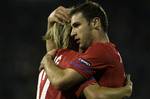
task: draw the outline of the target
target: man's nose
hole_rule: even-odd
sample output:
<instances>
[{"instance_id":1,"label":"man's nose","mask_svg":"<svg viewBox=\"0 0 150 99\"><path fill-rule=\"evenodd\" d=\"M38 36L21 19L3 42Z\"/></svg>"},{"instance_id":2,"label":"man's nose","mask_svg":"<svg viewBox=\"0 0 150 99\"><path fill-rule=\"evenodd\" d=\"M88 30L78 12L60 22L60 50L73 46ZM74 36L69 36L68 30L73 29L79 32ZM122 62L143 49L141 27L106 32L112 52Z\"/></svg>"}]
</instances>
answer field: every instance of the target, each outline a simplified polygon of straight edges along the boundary
<instances>
[{"instance_id":1,"label":"man's nose","mask_svg":"<svg viewBox=\"0 0 150 99\"><path fill-rule=\"evenodd\" d=\"M71 32L71 36L75 36L76 34L77 33L72 30Z\"/></svg>"}]
</instances>

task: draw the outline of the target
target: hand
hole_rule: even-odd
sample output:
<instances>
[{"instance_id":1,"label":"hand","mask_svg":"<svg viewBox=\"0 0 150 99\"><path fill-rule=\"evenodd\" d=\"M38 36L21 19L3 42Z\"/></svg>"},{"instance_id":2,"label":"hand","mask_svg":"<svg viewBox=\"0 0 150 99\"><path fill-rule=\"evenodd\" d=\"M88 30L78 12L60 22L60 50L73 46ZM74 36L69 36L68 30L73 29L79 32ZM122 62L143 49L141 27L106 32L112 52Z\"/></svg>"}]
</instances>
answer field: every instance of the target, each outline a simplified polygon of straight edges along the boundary
<instances>
[{"instance_id":1,"label":"hand","mask_svg":"<svg viewBox=\"0 0 150 99\"><path fill-rule=\"evenodd\" d=\"M130 74L128 74L127 77L126 86L124 86L128 89L128 93L127 96L130 97L132 93L132 88L133 84L130 78Z\"/></svg>"},{"instance_id":2,"label":"hand","mask_svg":"<svg viewBox=\"0 0 150 99\"><path fill-rule=\"evenodd\" d=\"M47 66L48 62L49 63L55 62L53 60L55 56L57 50L55 49L52 50L48 52L47 53L43 58L41 62L40 69L39 67L40 70L46 66ZM48 64L48 66L49 66L49 65Z\"/></svg>"},{"instance_id":3,"label":"hand","mask_svg":"<svg viewBox=\"0 0 150 99\"><path fill-rule=\"evenodd\" d=\"M41 63L39 69L40 72L43 68L44 70L44 64Z\"/></svg>"},{"instance_id":4,"label":"hand","mask_svg":"<svg viewBox=\"0 0 150 99\"><path fill-rule=\"evenodd\" d=\"M61 6L57 8L49 15L48 20L48 30L53 24L54 23L56 22L61 24L63 25L65 22L70 22L70 18L69 13L70 13L70 9L66 8L62 6Z\"/></svg>"},{"instance_id":5,"label":"hand","mask_svg":"<svg viewBox=\"0 0 150 99\"><path fill-rule=\"evenodd\" d=\"M49 58L49 57L53 59L54 59L54 58L56 54L57 49L53 49L49 51L48 51L46 55L47 58Z\"/></svg>"}]
</instances>

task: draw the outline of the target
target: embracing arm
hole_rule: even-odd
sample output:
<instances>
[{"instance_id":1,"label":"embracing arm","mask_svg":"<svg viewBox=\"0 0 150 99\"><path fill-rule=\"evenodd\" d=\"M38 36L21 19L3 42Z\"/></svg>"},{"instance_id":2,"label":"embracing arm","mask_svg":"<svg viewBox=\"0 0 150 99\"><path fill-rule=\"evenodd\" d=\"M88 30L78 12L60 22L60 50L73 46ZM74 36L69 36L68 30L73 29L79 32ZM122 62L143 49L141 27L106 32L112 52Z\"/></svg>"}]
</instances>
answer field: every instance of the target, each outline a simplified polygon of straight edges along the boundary
<instances>
[{"instance_id":1,"label":"embracing arm","mask_svg":"<svg viewBox=\"0 0 150 99\"><path fill-rule=\"evenodd\" d=\"M66 23L70 22L70 18L69 13L70 13L70 9L68 9L62 6L60 6L57 8L49 15L48 20L47 29L48 29L56 22L60 24L64 25L64 23Z\"/></svg>"},{"instance_id":2,"label":"embracing arm","mask_svg":"<svg viewBox=\"0 0 150 99\"><path fill-rule=\"evenodd\" d=\"M71 87L85 80L85 78L76 71L70 68L63 69L57 66L54 62L51 55L50 54L46 54L43 59L41 63L42 64L43 64L45 70L49 80L51 81L51 83L55 88L63 90L66 90ZM55 53L54 49L52 52L51 50L51 52Z\"/></svg>"},{"instance_id":3,"label":"embracing arm","mask_svg":"<svg viewBox=\"0 0 150 99\"><path fill-rule=\"evenodd\" d=\"M52 85L57 88L60 89L61 89L65 90L78 83L85 79L84 77L79 74L79 73L72 69L66 68L68 69L63 69L57 66L54 62L50 55L46 54L43 58L42 62L40 63L43 64L40 68L42 68L43 65L44 67L44 68L49 80L50 80ZM55 22L59 23L63 25L65 23L70 21L69 13L69 9L64 8L64 7L61 6L57 8L49 15L48 20L47 31L52 27ZM47 51L50 51L54 48L56 48L56 46L54 46L54 42L50 41L52 40L47 40L46 47L47 47Z\"/></svg>"},{"instance_id":4,"label":"embracing arm","mask_svg":"<svg viewBox=\"0 0 150 99\"><path fill-rule=\"evenodd\" d=\"M127 82L126 86L118 88L114 88L102 87L100 86L96 83L92 85L87 86L84 90L83 92L86 98L87 99L122 99L124 97L130 97L132 92L132 80L131 82L130 77L128 74L127 78Z\"/></svg>"}]
</instances>

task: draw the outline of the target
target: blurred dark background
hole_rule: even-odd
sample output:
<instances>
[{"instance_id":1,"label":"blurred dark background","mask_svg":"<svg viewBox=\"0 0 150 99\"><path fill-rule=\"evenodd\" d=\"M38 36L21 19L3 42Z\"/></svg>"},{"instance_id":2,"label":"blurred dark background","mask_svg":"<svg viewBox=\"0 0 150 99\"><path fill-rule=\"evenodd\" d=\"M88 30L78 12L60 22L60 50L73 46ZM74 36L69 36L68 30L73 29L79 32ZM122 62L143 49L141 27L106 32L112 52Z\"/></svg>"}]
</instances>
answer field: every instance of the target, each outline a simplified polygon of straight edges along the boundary
<instances>
[{"instance_id":1,"label":"blurred dark background","mask_svg":"<svg viewBox=\"0 0 150 99\"><path fill-rule=\"evenodd\" d=\"M58 7L59 5L63 5L69 7L73 5L77 5L85 1L83 0L8 0L2 0L0 4L0 49L0 62L1 70L0 75L1 79L0 84L0 99L35 99L36 90L38 74L38 68L42 57L45 53L45 43L42 39L42 37L46 31L47 18L51 11ZM119 48L124 61L125 67L126 72L131 74L131 78L134 84L133 89L133 93L130 99L150 99L150 77L148 77L150 70L150 48L149 44L150 40L150 24L149 26L150 20L150 0L94 0L98 2L103 6L107 13L109 18L109 36L111 39Z\"/></svg>"}]
</instances>

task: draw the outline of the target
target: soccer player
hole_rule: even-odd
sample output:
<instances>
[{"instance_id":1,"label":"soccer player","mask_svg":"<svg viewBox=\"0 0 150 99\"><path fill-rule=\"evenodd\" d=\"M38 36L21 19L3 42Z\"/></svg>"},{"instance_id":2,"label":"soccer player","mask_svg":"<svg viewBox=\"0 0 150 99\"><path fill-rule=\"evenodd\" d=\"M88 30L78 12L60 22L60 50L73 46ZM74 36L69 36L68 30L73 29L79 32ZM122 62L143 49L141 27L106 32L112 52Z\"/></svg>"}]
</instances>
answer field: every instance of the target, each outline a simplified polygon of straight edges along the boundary
<instances>
[{"instance_id":1,"label":"soccer player","mask_svg":"<svg viewBox=\"0 0 150 99\"><path fill-rule=\"evenodd\" d=\"M46 48L48 52L54 48L65 48L69 47L69 34L68 34L70 31L70 26L66 24L67 25L62 26L61 24L55 23L48 31L45 35L44 38L46 41ZM94 99L92 98L96 96L91 94L92 93L99 95L100 99L120 99L122 97L126 96L130 96L131 92L132 83L131 82L129 78L128 79L128 83L125 87L119 88L111 88L101 87L96 83L95 83L91 85L89 84L90 91L87 86L84 91L85 91L85 95L87 98L88 99ZM37 98L35 99L62 99L62 97L64 97L61 93L60 95L61 91L59 90L58 90L51 85L50 82L47 77L46 72L45 74L44 70L41 70L39 76L37 92ZM68 97L72 97L74 95L70 95L68 92ZM99 91L94 92L98 87L99 89ZM75 95L74 97L76 97ZM61 33L63 34L60 34Z\"/></svg>"},{"instance_id":2,"label":"soccer player","mask_svg":"<svg viewBox=\"0 0 150 99\"><path fill-rule=\"evenodd\" d=\"M105 29L107 30L107 25L105 28L106 23L102 24L101 25L101 21L106 21L104 20L99 20L103 18L102 16L96 16L98 17L92 16L91 20L84 18L86 17L82 15L87 15L79 10L79 8L83 8L83 6L87 9L85 6L86 5L87 7L87 3L72 11L72 16L71 20L72 28L72 35L76 37L75 38L79 44L80 49L86 52L80 53L80 54L70 50L70 51L66 49L64 50L57 51L58 53L56 54L55 63L52 61L53 52L50 52L43 58L42 63L47 74L48 78L51 82L52 86L54 86L56 89L65 90L74 86L78 84L80 84L87 79L94 76L96 80L99 84L103 86L114 87L118 87L123 86L124 82L124 74L122 62L117 50L115 48L112 43L109 42ZM58 93L56 96L64 95L66 93ZM88 5L88 7L91 4L97 7L97 5L92 3L88 3ZM100 52L101 50L101 53L97 53L95 54L97 51L98 48ZM104 15L104 12L101 11L101 14ZM56 64L60 65L60 67L54 65ZM114 76L114 79L112 79L112 76ZM65 61L67 62L63 62L63 60ZM119 79L119 81L116 80ZM66 55L67 57L64 56ZM68 56L71 55L70 57Z\"/></svg>"}]
</instances>

